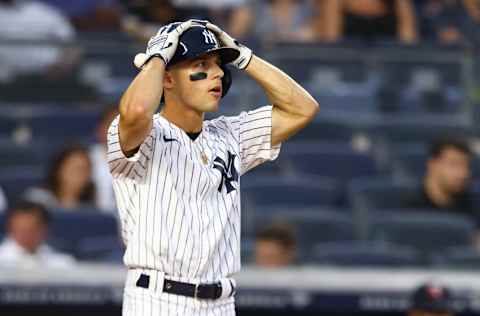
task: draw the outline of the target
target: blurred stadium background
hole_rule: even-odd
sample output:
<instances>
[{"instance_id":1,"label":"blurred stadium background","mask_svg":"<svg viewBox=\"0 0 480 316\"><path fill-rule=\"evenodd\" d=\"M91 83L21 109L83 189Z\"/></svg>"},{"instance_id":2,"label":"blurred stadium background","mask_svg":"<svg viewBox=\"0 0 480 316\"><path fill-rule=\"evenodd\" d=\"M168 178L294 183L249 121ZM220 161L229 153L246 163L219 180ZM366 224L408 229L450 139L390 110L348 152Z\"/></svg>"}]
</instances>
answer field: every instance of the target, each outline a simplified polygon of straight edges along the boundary
<instances>
[{"instance_id":1,"label":"blurred stadium background","mask_svg":"<svg viewBox=\"0 0 480 316\"><path fill-rule=\"evenodd\" d=\"M320 113L312 124L285 144L278 161L264 165L242 177L242 244L244 268L237 278L240 286L237 298L238 315L402 315L409 307L409 292L424 281L441 281L455 290L455 309L462 315L480 315L480 253L472 242L478 219L418 209L401 210L400 196L420 189L429 144L438 137L453 136L466 140L473 150L471 189L474 208L480 215L480 131L477 123L480 116L480 4L475 1L405 1L412 5L415 35L405 37L368 31L356 37L328 32L329 5L337 0L288 1L284 0L260 1L237 0L221 1L114 1L4 1L0 2L0 185L5 197L0 216L0 236L5 237L5 212L31 188L43 185L54 153L75 142L89 148L99 142L96 129L103 112L117 102L136 72L132 64L133 55L144 50L145 38L161 24L190 17L209 18L232 32L257 54L281 68L304 86L320 103ZM67 270L44 267L0 267L0 313L76 315L119 315L124 271L121 260L122 248L115 209L102 206L94 199L67 209L59 205L49 208L52 218L48 244L75 257L77 263ZM265 269L254 265L255 233L278 219L289 222L295 229L297 242L296 259L292 265L278 269ZM232 89L223 100L219 115L231 115L268 103L262 92L246 75L235 72ZM396 23L403 19L402 13L395 16ZM477 11L466 4L478 5ZM372 1L361 1L368 7Z\"/></svg>"}]
</instances>

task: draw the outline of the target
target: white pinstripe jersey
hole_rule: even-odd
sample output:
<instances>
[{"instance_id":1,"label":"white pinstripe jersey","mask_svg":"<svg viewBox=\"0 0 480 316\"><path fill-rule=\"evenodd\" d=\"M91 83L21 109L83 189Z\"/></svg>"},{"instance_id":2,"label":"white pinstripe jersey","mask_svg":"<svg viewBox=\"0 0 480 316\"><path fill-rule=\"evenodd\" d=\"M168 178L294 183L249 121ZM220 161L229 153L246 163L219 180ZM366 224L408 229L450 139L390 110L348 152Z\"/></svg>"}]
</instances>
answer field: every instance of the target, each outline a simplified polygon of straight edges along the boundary
<instances>
[{"instance_id":1,"label":"white pinstripe jersey","mask_svg":"<svg viewBox=\"0 0 480 316\"><path fill-rule=\"evenodd\" d=\"M108 160L122 226L122 237L127 247L123 262L129 267L145 268L162 271L169 275L194 279L204 282L212 282L237 272L240 268L240 175L267 160L273 160L279 155L280 145L271 148L271 106L265 106L253 111L243 112L237 116L220 118L203 122L202 132L193 142L185 132L158 114L154 116L152 130L133 157L126 158L120 148L118 133L118 116L111 124L108 137ZM206 155L208 162L203 163L202 152Z\"/></svg>"}]
</instances>

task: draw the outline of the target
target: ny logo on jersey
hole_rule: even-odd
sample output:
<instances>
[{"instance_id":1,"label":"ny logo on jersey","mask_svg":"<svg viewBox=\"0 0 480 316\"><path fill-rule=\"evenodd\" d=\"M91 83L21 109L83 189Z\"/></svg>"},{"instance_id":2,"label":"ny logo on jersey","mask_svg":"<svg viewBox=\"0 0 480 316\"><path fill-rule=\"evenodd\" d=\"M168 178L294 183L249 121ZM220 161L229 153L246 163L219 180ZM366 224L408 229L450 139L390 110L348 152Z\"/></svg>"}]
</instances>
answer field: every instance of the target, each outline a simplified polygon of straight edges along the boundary
<instances>
[{"instance_id":1,"label":"ny logo on jersey","mask_svg":"<svg viewBox=\"0 0 480 316\"><path fill-rule=\"evenodd\" d=\"M206 29L202 32L206 44L215 44L216 47L218 45L217 42L215 35L211 32Z\"/></svg>"},{"instance_id":2,"label":"ny logo on jersey","mask_svg":"<svg viewBox=\"0 0 480 316\"><path fill-rule=\"evenodd\" d=\"M225 183L227 194L236 189L232 185L232 181L238 182L238 178L239 178L237 170L235 168L234 163L236 155L233 154L228 151L228 160L227 164L224 160L217 156L214 160L214 164L213 168L219 170L222 176L222 178L218 190L221 193L223 185Z\"/></svg>"}]
</instances>

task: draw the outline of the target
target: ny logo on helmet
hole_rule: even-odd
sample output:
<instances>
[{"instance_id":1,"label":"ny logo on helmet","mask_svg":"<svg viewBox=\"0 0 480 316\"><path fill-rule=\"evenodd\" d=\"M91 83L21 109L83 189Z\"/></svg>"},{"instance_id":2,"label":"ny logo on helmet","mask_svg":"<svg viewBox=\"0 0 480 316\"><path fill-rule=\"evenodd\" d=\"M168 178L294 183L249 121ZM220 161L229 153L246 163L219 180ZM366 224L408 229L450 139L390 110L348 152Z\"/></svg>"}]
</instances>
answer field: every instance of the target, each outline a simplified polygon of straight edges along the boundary
<instances>
[{"instance_id":1,"label":"ny logo on helmet","mask_svg":"<svg viewBox=\"0 0 480 316\"><path fill-rule=\"evenodd\" d=\"M206 29L202 32L202 33L204 37L205 43L208 44L214 44L216 46L218 45L217 40L214 34Z\"/></svg>"}]
</instances>

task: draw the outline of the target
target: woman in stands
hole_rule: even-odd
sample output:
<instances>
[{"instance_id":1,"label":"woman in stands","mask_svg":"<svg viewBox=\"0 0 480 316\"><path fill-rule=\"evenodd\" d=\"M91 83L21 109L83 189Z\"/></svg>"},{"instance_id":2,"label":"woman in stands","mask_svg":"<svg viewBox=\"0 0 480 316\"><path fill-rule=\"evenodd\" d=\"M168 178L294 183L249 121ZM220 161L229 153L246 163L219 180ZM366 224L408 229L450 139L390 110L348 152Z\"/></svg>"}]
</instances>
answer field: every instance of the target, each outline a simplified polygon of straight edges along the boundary
<instances>
[{"instance_id":1,"label":"woman in stands","mask_svg":"<svg viewBox=\"0 0 480 316\"><path fill-rule=\"evenodd\" d=\"M322 33L325 40L330 41L336 41L344 38L349 39L376 40L377 39L397 39L405 43L412 43L417 40L417 36L415 12L413 4L411 0L330 0L326 1L316 1L321 8L324 23Z\"/></svg>"},{"instance_id":2,"label":"woman in stands","mask_svg":"<svg viewBox=\"0 0 480 316\"><path fill-rule=\"evenodd\" d=\"M65 148L55 155L52 160L47 175L46 180L43 186L31 188L26 191L25 196L27 200L41 204L48 208L57 208L70 210L85 206L90 206L94 204L94 197L95 193L91 175L92 169L90 158L86 149L78 145L72 145Z\"/></svg>"}]
</instances>

